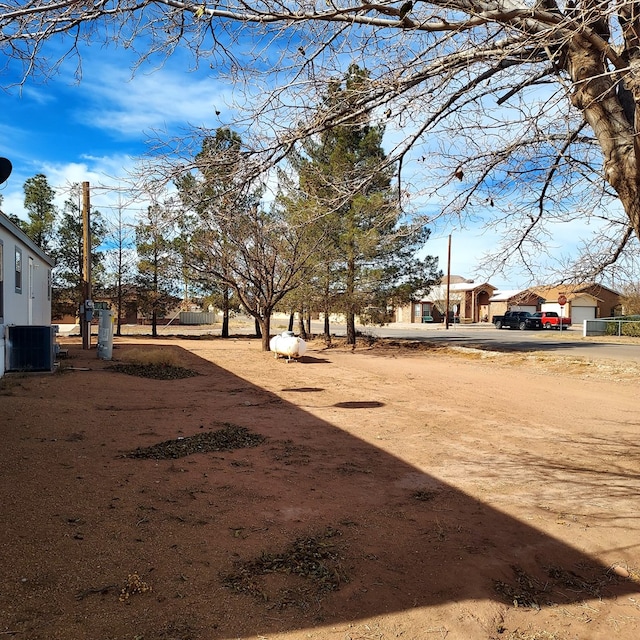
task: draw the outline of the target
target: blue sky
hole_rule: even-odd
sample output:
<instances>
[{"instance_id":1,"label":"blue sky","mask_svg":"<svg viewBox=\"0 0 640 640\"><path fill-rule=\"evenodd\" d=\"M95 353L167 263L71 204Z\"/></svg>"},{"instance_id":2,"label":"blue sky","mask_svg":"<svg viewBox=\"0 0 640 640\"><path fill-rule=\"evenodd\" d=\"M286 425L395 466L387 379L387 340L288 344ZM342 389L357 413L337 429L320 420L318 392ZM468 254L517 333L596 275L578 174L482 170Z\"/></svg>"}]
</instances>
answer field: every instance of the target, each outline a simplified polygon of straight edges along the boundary
<instances>
[{"instance_id":1,"label":"blue sky","mask_svg":"<svg viewBox=\"0 0 640 640\"><path fill-rule=\"evenodd\" d=\"M0 186L3 211L25 218L22 188L25 180L39 173L44 173L58 194L56 202L61 207L70 184L89 181L92 186L92 206L109 216L118 203L117 189L137 158L146 152L149 137L160 135L173 136L192 127L214 128L226 124L233 95L233 88L215 79L207 68L189 72L190 61L181 55L174 56L161 68L142 68L132 77L128 52L95 47L84 52L82 80L78 83L74 77L74 63L63 65L61 73L42 85L30 80L21 88L0 93L0 110L4 115L0 128L0 155L9 158L13 164L13 172L8 182ZM475 272L481 255L498 243L499 237L475 224L461 230L460 226L440 224L433 231L425 252L439 257L441 269L446 270L448 238L452 234L451 272L480 281L488 280L499 288L514 288L527 285L526 277L515 271L506 276L493 276ZM139 205L131 207L129 215L133 217L139 209ZM575 237L575 230L567 229L567 238ZM560 236L557 240L559 248L565 244Z\"/></svg>"},{"instance_id":2,"label":"blue sky","mask_svg":"<svg viewBox=\"0 0 640 640\"><path fill-rule=\"evenodd\" d=\"M22 88L0 93L0 109L5 116L0 126L0 155L9 158L13 165L13 172L9 180L0 187L4 211L25 218L22 187L26 179L43 172L58 195L56 203L62 206L65 191L71 184L87 181L92 185L92 205L96 208L111 206L117 201L116 190L139 157L146 151L149 138L158 135L174 135L190 125L212 127L220 126L214 111L226 100L224 87L218 86L202 73L186 73L177 61L153 73L143 69L132 79L125 53L111 51L107 56L91 51L86 54L82 81L78 84L73 77L73 64L63 68L63 73L42 84L30 81Z\"/></svg>"}]
</instances>

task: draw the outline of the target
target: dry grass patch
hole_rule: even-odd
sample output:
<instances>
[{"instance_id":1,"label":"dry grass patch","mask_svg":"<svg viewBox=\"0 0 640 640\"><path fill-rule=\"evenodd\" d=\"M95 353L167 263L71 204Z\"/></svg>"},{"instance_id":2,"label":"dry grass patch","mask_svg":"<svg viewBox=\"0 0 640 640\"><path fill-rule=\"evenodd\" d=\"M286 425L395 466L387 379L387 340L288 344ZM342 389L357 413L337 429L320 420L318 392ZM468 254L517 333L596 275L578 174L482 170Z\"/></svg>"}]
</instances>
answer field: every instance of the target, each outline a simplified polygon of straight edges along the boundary
<instances>
[{"instance_id":1,"label":"dry grass patch","mask_svg":"<svg viewBox=\"0 0 640 640\"><path fill-rule=\"evenodd\" d=\"M150 349L140 348L133 348L124 352L121 357L124 362L114 364L109 368L120 373L155 379L179 379L197 376L197 372L182 366L182 362L176 352L172 349L154 348Z\"/></svg>"},{"instance_id":2,"label":"dry grass patch","mask_svg":"<svg viewBox=\"0 0 640 640\"><path fill-rule=\"evenodd\" d=\"M157 365L177 367L183 365L175 350L170 348L151 348L151 349L139 347L125 350L121 357L126 363L141 365Z\"/></svg>"}]
</instances>

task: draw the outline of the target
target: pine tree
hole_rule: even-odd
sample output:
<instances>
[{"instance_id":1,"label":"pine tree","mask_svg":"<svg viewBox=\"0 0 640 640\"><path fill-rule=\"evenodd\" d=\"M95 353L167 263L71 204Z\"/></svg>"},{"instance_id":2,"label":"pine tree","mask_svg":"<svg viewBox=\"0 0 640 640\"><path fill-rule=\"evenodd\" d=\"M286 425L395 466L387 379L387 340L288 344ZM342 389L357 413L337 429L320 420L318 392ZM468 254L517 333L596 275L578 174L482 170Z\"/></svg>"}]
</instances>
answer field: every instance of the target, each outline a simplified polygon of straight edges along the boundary
<instances>
[{"instance_id":1,"label":"pine tree","mask_svg":"<svg viewBox=\"0 0 640 640\"><path fill-rule=\"evenodd\" d=\"M56 264L53 273L53 314L58 317L67 313L76 313L78 304L82 299L82 289L84 262L83 243L83 225L80 201L81 191L80 185L74 185L70 197L65 201L62 216L53 238L55 245L51 252ZM90 217L91 255L91 266L92 284L95 290L100 288L103 271L102 259L104 255L96 249L101 244L105 234L105 228L100 211L93 210Z\"/></svg>"},{"instance_id":2,"label":"pine tree","mask_svg":"<svg viewBox=\"0 0 640 640\"><path fill-rule=\"evenodd\" d=\"M344 115L345 123L323 132L317 140L305 142L302 154L292 161L300 175L300 189L316 213L318 224L326 228L325 236L329 239L322 264L318 269L318 279L321 284L325 317L325 333L328 333L328 313L336 302L346 317L348 344L356 343L355 316L374 306L384 309L395 302L403 301L412 294L411 287L427 287L438 279L437 260L430 257L421 260L415 256L429 236L428 230L421 224L414 225L404 219L391 185L395 169L387 161L382 145L384 126L371 124L369 116L349 117L357 111L357 104L370 89L368 73L355 64L350 66L343 81L330 84L321 109Z\"/></svg>"},{"instance_id":3,"label":"pine tree","mask_svg":"<svg viewBox=\"0 0 640 640\"><path fill-rule=\"evenodd\" d=\"M157 338L157 331L158 319L164 315L176 298L171 294L175 284L175 274L176 255L173 239L168 236L162 208L157 205L148 207L146 219L138 224L136 228L136 247L139 260L137 281L138 303L142 312L151 317L152 336Z\"/></svg>"},{"instance_id":4,"label":"pine tree","mask_svg":"<svg viewBox=\"0 0 640 640\"><path fill-rule=\"evenodd\" d=\"M29 220L24 224L23 229L39 247L46 251L54 235L56 214L56 208L53 202L55 192L50 186L44 174L38 174L32 178L27 179L23 186L25 196L24 205L27 211Z\"/></svg>"}]
</instances>

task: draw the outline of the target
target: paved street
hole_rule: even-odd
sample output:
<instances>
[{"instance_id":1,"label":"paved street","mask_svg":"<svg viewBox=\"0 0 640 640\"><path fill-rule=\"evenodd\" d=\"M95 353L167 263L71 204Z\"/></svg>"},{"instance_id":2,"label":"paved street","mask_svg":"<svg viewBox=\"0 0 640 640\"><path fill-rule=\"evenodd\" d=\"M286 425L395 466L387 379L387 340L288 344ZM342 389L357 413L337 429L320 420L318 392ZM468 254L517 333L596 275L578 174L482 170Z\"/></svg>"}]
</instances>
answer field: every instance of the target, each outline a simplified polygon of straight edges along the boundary
<instances>
[{"instance_id":1,"label":"paved street","mask_svg":"<svg viewBox=\"0 0 640 640\"><path fill-rule=\"evenodd\" d=\"M532 330L521 331L508 329L498 330L491 324L485 323L473 325L450 325L449 329L439 324L393 324L383 327L363 327L359 329L365 332L382 337L390 337L432 341L463 346L497 350L528 351L550 351L592 358L605 358L623 360L640 361L640 343L635 339L603 337L582 337L582 327L575 326L567 331L545 330L538 331ZM344 326L334 325L331 332L337 335L344 335ZM312 326L313 331L322 331L319 323L317 327Z\"/></svg>"},{"instance_id":2,"label":"paved street","mask_svg":"<svg viewBox=\"0 0 640 640\"><path fill-rule=\"evenodd\" d=\"M356 326L357 331L381 337L430 341L481 349L516 351L546 351L590 358L600 358L631 361L640 361L640 341L634 338L598 337L582 337L582 327L576 326L566 331L546 330L498 330L491 324L486 323L471 325L451 325L447 330L443 324L423 324L393 323L383 327L371 326ZM173 325L158 327L159 336L178 335L221 335L220 323L212 326L197 326ZM235 318L231 327L231 333L237 335L250 335L254 333L253 321ZM126 325L122 327L123 335L150 333L150 326ZM271 333L275 334L286 329L286 320L273 319ZM331 323L331 334L343 337L346 333L345 324ZM79 334L78 326L61 327L61 335ZM313 321L311 327L313 334L319 334L324 330L321 322Z\"/></svg>"}]
</instances>

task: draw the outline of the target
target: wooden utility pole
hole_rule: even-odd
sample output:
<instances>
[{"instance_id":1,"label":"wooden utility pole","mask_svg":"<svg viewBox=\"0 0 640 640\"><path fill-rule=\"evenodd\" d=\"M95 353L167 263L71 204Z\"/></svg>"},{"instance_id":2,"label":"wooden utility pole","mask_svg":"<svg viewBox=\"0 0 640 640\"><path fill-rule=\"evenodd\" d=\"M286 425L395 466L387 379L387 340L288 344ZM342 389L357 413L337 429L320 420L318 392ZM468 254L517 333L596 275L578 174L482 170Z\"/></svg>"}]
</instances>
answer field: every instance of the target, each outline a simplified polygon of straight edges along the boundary
<instances>
[{"instance_id":1,"label":"wooden utility pole","mask_svg":"<svg viewBox=\"0 0 640 640\"><path fill-rule=\"evenodd\" d=\"M83 232L83 257L82 306L83 312L81 315L81 330L83 341L83 349L91 349L91 322L93 309L87 309L87 301L91 301L91 242L90 219L90 189L89 182L82 182L83 204L82 212Z\"/></svg>"},{"instance_id":2,"label":"wooden utility pole","mask_svg":"<svg viewBox=\"0 0 640 640\"><path fill-rule=\"evenodd\" d=\"M449 327L449 317L450 295L450 283L451 261L451 233L448 237L448 247L447 270L447 280L446 295L445 328L448 329Z\"/></svg>"}]
</instances>

